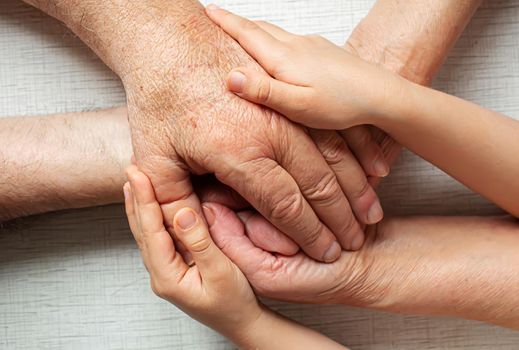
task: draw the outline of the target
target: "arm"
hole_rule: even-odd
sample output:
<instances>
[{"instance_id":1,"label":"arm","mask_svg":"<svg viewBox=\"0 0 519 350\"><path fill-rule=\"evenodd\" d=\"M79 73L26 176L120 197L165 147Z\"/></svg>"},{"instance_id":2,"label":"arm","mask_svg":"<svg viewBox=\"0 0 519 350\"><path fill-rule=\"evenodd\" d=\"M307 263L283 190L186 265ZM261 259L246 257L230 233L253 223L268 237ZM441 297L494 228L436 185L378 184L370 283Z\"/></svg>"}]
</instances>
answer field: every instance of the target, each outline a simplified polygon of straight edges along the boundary
<instances>
[{"instance_id":1,"label":"arm","mask_svg":"<svg viewBox=\"0 0 519 350\"><path fill-rule=\"evenodd\" d=\"M467 101L430 89L402 81L401 97L389 99L385 111L372 119L372 123L384 130L403 145L440 168L513 215L519 218L519 181L519 163L516 156L519 151L519 122L493 111L487 110Z\"/></svg>"},{"instance_id":2,"label":"arm","mask_svg":"<svg viewBox=\"0 0 519 350\"><path fill-rule=\"evenodd\" d=\"M454 44L483 0L470 0L462 1L454 0L432 1L423 0L414 1L377 0L368 14L357 26L344 46L346 50L369 62L375 63L416 83L428 86L445 59L449 50ZM395 160L400 150L400 146L388 135L377 128L373 128L374 138L379 142L387 160L391 163ZM363 126L356 126L342 132L354 151L365 148L361 141L367 138L358 135L365 134ZM378 183L380 179L372 178L372 184Z\"/></svg>"},{"instance_id":3,"label":"arm","mask_svg":"<svg viewBox=\"0 0 519 350\"><path fill-rule=\"evenodd\" d=\"M344 253L338 261L332 264L323 264L316 262L302 254L287 256L272 254L254 245L249 238L260 227L251 224L254 214L236 216L226 208L215 204L203 204L211 207L215 214L215 220L210 224L211 235L220 248L243 272L259 295L284 301L326 304L341 304L365 307L400 313L451 316L483 321L519 330L519 280L517 247L519 243L519 222L509 217L405 217L384 219L379 225L368 228L366 245L356 253Z\"/></svg>"},{"instance_id":4,"label":"arm","mask_svg":"<svg viewBox=\"0 0 519 350\"><path fill-rule=\"evenodd\" d=\"M172 238L163 225L163 217L149 179L133 165L127 171L129 182L124 185L125 205L131 230L139 246L143 260L150 275L152 288L161 297L175 304L194 318L228 337L242 349L288 349L309 348L332 350L345 348L320 334L281 316L259 304L248 282L242 273L220 250L214 243L202 218L191 208L182 208L174 218L176 236L191 254L195 263L189 267L176 250ZM204 207L204 212L209 223L215 218L210 207Z\"/></svg>"},{"instance_id":5,"label":"arm","mask_svg":"<svg viewBox=\"0 0 519 350\"><path fill-rule=\"evenodd\" d=\"M124 182L124 168L128 165L131 155L130 135L125 107L103 111L78 113L41 117L0 118L0 162L2 171L0 173L0 221L11 219L20 216L62 209L82 207L120 202L123 198L120 188Z\"/></svg>"}]
</instances>

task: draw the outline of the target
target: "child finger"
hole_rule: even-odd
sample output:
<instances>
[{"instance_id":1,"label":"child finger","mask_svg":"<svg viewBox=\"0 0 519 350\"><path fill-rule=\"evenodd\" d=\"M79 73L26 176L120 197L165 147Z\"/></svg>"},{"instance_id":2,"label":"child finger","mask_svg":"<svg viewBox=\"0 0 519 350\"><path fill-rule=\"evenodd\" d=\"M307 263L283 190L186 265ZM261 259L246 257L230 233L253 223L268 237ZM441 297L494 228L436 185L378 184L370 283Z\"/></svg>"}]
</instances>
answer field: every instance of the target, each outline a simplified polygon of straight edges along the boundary
<instances>
[{"instance_id":1,"label":"child finger","mask_svg":"<svg viewBox=\"0 0 519 350\"><path fill-rule=\"evenodd\" d=\"M175 215L174 222L175 231L179 239L190 253L199 270L202 280L207 280L212 281L217 280L221 280L221 276L225 274L229 266L229 262L227 258L214 243L209 233L207 226L199 214L190 208L183 208Z\"/></svg>"},{"instance_id":2,"label":"child finger","mask_svg":"<svg viewBox=\"0 0 519 350\"><path fill-rule=\"evenodd\" d=\"M227 86L230 91L249 101L266 106L279 112L294 121L304 124L308 121L306 116L304 107L310 98L310 88L292 85L275 79L268 75L249 68L242 67L232 70L227 79Z\"/></svg>"}]
</instances>

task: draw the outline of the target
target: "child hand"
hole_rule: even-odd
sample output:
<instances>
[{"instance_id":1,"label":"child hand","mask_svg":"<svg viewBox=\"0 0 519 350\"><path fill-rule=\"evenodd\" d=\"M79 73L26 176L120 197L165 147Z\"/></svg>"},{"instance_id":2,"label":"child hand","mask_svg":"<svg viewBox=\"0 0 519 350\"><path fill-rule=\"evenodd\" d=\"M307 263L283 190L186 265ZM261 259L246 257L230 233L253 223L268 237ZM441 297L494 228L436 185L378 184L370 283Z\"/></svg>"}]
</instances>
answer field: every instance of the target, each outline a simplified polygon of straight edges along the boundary
<instances>
[{"instance_id":1,"label":"child hand","mask_svg":"<svg viewBox=\"0 0 519 350\"><path fill-rule=\"evenodd\" d=\"M202 216L188 207L179 211L174 218L174 229L177 237L193 258L194 265L188 266L175 248L173 240L163 225L163 216L150 181L145 174L139 171L133 164L126 170L129 182L124 185L125 207L131 230L139 246L144 263L150 275L152 289L159 296L173 303L194 318L234 340L244 336L262 314L263 309L258 302L247 280L242 273L221 251L214 243ZM204 215L210 222L214 216L211 209L204 207Z\"/></svg>"},{"instance_id":2,"label":"child hand","mask_svg":"<svg viewBox=\"0 0 519 350\"><path fill-rule=\"evenodd\" d=\"M324 129L344 129L356 125L373 123L370 118L379 116L385 112L390 93L397 91L400 79L389 72L362 60L349 53L320 36L300 36L289 33L278 27L264 22L253 22L210 4L206 11L209 17L240 44L270 75L243 66L233 70L228 77L228 88L239 96L252 102L262 104L279 112L292 120L313 128Z\"/></svg>"}]
</instances>

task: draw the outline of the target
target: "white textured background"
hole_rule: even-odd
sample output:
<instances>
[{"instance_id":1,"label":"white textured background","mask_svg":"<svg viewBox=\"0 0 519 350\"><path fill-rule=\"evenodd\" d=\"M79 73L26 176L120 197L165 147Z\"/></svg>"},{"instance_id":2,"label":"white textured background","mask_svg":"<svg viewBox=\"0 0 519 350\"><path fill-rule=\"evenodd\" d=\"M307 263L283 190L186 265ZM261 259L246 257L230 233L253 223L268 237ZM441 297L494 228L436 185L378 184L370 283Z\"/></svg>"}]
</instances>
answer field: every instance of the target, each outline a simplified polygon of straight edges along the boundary
<instances>
[{"instance_id":1,"label":"white textured background","mask_svg":"<svg viewBox=\"0 0 519 350\"><path fill-rule=\"evenodd\" d=\"M119 205L49 214L25 219L0 229L0 349L228 349L233 347L225 339L191 320L174 307L153 296L148 286L147 277ZM83 110L124 104L125 97L119 81L81 42L55 21L15 0L0 0L0 116L27 115ZM393 315L336 306L305 306L276 303L277 309L302 322L318 329L354 349L519 349L519 333L469 321ZM488 2L478 13L453 51L435 82L436 87L515 117L519 120L519 0L497 0ZM397 213L482 214L496 212L495 208L447 177L443 173L409 153L404 153L381 191L386 211ZM341 44L356 24L368 11L374 0L323 0L317 1L277 0L227 0L218 3L248 17L267 19L298 33L317 32Z\"/></svg>"}]
</instances>

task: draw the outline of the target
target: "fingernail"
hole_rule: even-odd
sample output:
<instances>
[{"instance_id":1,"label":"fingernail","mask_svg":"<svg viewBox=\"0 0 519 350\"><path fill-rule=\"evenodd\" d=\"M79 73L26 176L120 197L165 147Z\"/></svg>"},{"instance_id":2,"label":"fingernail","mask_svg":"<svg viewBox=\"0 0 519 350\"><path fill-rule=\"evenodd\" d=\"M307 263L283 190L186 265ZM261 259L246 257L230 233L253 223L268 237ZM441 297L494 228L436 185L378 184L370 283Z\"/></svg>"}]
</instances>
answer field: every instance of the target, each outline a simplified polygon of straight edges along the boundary
<instances>
[{"instance_id":1,"label":"fingernail","mask_svg":"<svg viewBox=\"0 0 519 350\"><path fill-rule=\"evenodd\" d=\"M374 224L380 221L383 217L383 211L379 201L377 200L369 209L367 215L368 224Z\"/></svg>"},{"instance_id":2,"label":"fingernail","mask_svg":"<svg viewBox=\"0 0 519 350\"><path fill-rule=\"evenodd\" d=\"M382 177L386 177L389 173L390 170L388 165L386 161L384 160L385 159L379 158L375 161L374 165L374 169L377 176Z\"/></svg>"},{"instance_id":3,"label":"fingernail","mask_svg":"<svg viewBox=\"0 0 519 350\"><path fill-rule=\"evenodd\" d=\"M360 249L362 246L364 242L364 234L359 234L353 238L351 245L351 250L355 251Z\"/></svg>"},{"instance_id":4,"label":"fingernail","mask_svg":"<svg viewBox=\"0 0 519 350\"><path fill-rule=\"evenodd\" d=\"M127 200L131 197L130 196L129 182L126 182L123 187L123 191L125 200Z\"/></svg>"},{"instance_id":5,"label":"fingernail","mask_svg":"<svg viewBox=\"0 0 519 350\"><path fill-rule=\"evenodd\" d=\"M340 245L336 242L334 241L330 246L325 253L323 257L323 261L328 263L333 262L339 258L341 254L341 249Z\"/></svg>"},{"instance_id":6,"label":"fingernail","mask_svg":"<svg viewBox=\"0 0 519 350\"><path fill-rule=\"evenodd\" d=\"M211 226L214 224L215 220L215 214L213 209L208 205L203 205L202 208L205 218L209 226Z\"/></svg>"},{"instance_id":7,"label":"fingernail","mask_svg":"<svg viewBox=\"0 0 519 350\"><path fill-rule=\"evenodd\" d=\"M175 218L175 220L178 226L183 230L187 230L191 228L195 225L197 221L197 217L194 211L190 208L185 208L180 210L177 214Z\"/></svg>"},{"instance_id":8,"label":"fingernail","mask_svg":"<svg viewBox=\"0 0 519 350\"><path fill-rule=\"evenodd\" d=\"M209 4L206 8L208 9L206 10L212 11L217 10L220 8L216 5L214 4Z\"/></svg>"},{"instance_id":9,"label":"fingernail","mask_svg":"<svg viewBox=\"0 0 519 350\"><path fill-rule=\"evenodd\" d=\"M244 74L238 71L234 71L230 73L228 87L230 91L237 93L242 93L246 78Z\"/></svg>"}]
</instances>

